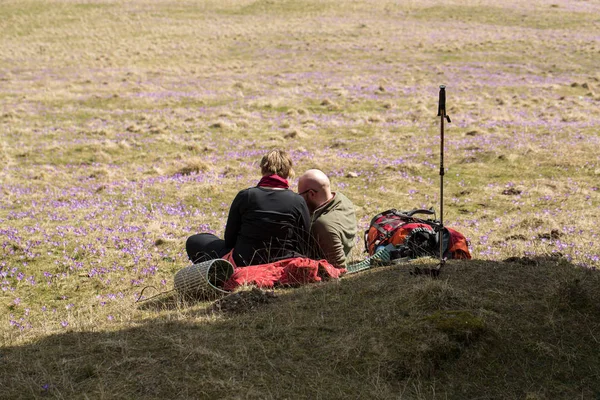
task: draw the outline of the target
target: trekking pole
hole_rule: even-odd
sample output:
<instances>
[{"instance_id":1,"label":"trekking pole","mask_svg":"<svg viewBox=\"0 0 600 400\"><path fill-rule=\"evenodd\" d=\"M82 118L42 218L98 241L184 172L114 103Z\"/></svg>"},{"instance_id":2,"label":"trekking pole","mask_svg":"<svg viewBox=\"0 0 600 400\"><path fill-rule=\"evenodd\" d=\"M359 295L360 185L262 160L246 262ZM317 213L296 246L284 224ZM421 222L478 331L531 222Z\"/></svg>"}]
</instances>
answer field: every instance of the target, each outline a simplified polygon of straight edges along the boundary
<instances>
[{"instance_id":1,"label":"trekking pole","mask_svg":"<svg viewBox=\"0 0 600 400\"><path fill-rule=\"evenodd\" d=\"M440 252L439 257L440 263L438 267L438 275L439 273L439 269L444 265L445 261L443 257L443 196L444 160L444 120L445 118L449 124L451 122L450 117L446 113L446 98L445 85L440 85L439 95L438 112L437 116L441 117L440 118L440 168L439 172L440 178L440 219L439 236Z\"/></svg>"}]
</instances>

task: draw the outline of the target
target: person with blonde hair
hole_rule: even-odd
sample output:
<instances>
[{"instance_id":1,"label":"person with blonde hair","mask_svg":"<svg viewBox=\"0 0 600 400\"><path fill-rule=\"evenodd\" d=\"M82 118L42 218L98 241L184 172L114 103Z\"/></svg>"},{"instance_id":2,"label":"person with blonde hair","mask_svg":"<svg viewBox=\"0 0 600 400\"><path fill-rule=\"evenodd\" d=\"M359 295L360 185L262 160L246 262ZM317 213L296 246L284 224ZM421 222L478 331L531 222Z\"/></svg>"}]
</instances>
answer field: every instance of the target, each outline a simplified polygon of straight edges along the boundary
<instances>
[{"instance_id":1,"label":"person with blonde hair","mask_svg":"<svg viewBox=\"0 0 600 400\"><path fill-rule=\"evenodd\" d=\"M332 192L329 178L323 171L316 169L309 169L299 178L298 185L299 194L304 198L311 214L311 229L312 245L309 257L319 259L324 258L332 265L339 268L345 267L350 252L354 245L357 232L357 223L354 206L350 200L340 192Z\"/></svg>"},{"instance_id":2,"label":"person with blonde hair","mask_svg":"<svg viewBox=\"0 0 600 400\"><path fill-rule=\"evenodd\" d=\"M260 164L262 177L256 186L242 190L237 194L230 207L223 240L210 233L202 233L190 236L186 242L186 251L193 264L215 258L227 257L233 260L238 267L269 263L283 259L307 255L310 233L310 215L307 205L301 196L289 189L288 177L293 177L293 163L287 152L280 150L272 150L262 157Z\"/></svg>"}]
</instances>

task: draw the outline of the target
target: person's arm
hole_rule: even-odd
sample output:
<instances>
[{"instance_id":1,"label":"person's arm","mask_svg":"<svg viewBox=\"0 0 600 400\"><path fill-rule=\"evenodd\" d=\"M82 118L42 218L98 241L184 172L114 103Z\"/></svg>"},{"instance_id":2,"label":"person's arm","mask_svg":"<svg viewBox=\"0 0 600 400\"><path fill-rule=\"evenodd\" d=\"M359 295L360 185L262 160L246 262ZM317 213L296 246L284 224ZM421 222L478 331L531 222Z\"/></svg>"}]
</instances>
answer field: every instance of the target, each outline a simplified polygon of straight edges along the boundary
<instances>
[{"instance_id":1,"label":"person's arm","mask_svg":"<svg viewBox=\"0 0 600 400\"><path fill-rule=\"evenodd\" d=\"M229 212L226 226L224 236L225 244L227 248L232 248L235 246L237 238L241 228L242 218L242 206L247 200L247 191L243 190L238 193L231 204Z\"/></svg>"},{"instance_id":2,"label":"person's arm","mask_svg":"<svg viewBox=\"0 0 600 400\"><path fill-rule=\"evenodd\" d=\"M316 244L320 249L326 260L335 267L345 267L346 257L341 239L336 233L328 230L326 225L317 219L313 224L312 231Z\"/></svg>"},{"instance_id":3,"label":"person's arm","mask_svg":"<svg viewBox=\"0 0 600 400\"><path fill-rule=\"evenodd\" d=\"M304 199L301 199L300 220L298 226L299 231L298 234L299 243L301 248L301 253L308 257L310 256L311 236L311 220L310 213Z\"/></svg>"}]
</instances>

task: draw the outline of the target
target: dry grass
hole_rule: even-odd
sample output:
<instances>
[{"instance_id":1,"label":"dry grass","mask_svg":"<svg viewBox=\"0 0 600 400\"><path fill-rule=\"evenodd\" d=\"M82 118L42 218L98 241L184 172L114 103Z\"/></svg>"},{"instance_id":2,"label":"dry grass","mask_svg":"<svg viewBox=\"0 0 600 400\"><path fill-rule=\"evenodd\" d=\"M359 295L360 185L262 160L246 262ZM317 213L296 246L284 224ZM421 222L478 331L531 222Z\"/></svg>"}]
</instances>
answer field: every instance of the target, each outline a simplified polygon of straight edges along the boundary
<instances>
[{"instance_id":1,"label":"dry grass","mask_svg":"<svg viewBox=\"0 0 600 400\"><path fill-rule=\"evenodd\" d=\"M597 222L600 217L598 127L600 121L597 28L598 3L587 1L480 2L302 1L122 1L31 0L3 2L0 12L0 305L1 392L5 398L166 398L319 398L592 398L598 394L598 364L591 356L598 337L596 273L591 271L600 265ZM183 247L187 235L205 230L222 234L229 205L238 190L257 183L259 159L268 148L283 148L291 152L298 171L318 166L331 176L334 186L355 202L362 231L373 215L387 208L439 207L439 121L436 117L438 84L447 84L449 116L445 140L444 221L469 237L475 262L453 264L438 282L408 275L405 271L386 269L294 291L283 290L261 310L233 317L206 314L207 304L183 304L170 294L142 308L133 303L147 285L157 293L171 290L174 273L188 264ZM470 329L453 331L454 320L462 321ZM352 259L364 256L359 242Z\"/></svg>"}]
</instances>

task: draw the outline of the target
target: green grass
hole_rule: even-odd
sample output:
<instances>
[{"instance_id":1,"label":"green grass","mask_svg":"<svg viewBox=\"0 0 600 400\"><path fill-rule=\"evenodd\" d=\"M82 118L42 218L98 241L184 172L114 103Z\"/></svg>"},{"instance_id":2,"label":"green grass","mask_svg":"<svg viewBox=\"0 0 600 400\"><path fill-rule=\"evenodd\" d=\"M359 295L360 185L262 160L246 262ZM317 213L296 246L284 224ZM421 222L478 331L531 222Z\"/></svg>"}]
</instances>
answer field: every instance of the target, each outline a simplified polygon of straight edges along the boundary
<instances>
[{"instance_id":1,"label":"green grass","mask_svg":"<svg viewBox=\"0 0 600 400\"><path fill-rule=\"evenodd\" d=\"M255 15L286 15L287 17L300 16L314 16L331 11L336 11L337 8L334 2L328 1L322 1L318 2L310 1L300 1L284 0L280 1L266 0L251 1L234 8L221 8L218 12L228 15L250 16Z\"/></svg>"},{"instance_id":2,"label":"green grass","mask_svg":"<svg viewBox=\"0 0 600 400\"><path fill-rule=\"evenodd\" d=\"M494 25L524 27L538 29L554 29L558 26L562 29L579 28L583 26L593 26L596 19L592 14L583 12L566 12L559 8L538 6L530 10L516 10L506 7L492 6L488 5L476 6L465 5L458 7L451 5L438 5L433 7L424 7L411 13L411 17L431 21L453 21L467 23L475 23L485 25Z\"/></svg>"},{"instance_id":3,"label":"green grass","mask_svg":"<svg viewBox=\"0 0 600 400\"><path fill-rule=\"evenodd\" d=\"M4 351L3 373L18 371L4 389L15 398L47 394L56 398L77 395L119 398L206 398L210 397L293 398L398 398L471 398L483 395L487 398L592 398L600 392L594 333L599 327L597 290L598 275L560 262L540 259L532 263L485 263L477 261L447 264L440 280L410 276L411 267L385 268L341 281L281 292L266 303L248 303L248 313L204 316L203 305L174 308L168 295L137 307L151 318L125 330L96 332L68 332ZM152 309L166 307L158 320ZM49 362L24 361L49 357ZM69 375L70 386L60 380ZM25 384L29 391L20 392Z\"/></svg>"}]
</instances>

